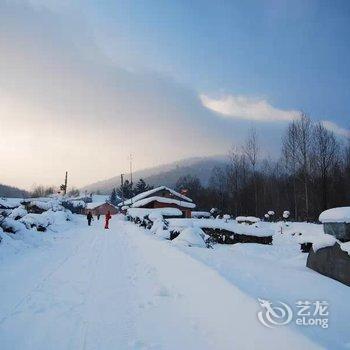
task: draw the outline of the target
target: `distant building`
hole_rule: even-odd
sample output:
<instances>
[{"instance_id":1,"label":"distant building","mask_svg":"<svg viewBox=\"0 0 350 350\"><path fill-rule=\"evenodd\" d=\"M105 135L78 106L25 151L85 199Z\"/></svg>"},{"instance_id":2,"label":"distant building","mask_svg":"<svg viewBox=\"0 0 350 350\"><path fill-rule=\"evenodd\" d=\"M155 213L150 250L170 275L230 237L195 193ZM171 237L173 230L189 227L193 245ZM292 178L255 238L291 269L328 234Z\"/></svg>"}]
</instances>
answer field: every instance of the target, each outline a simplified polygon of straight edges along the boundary
<instances>
[{"instance_id":1,"label":"distant building","mask_svg":"<svg viewBox=\"0 0 350 350\"><path fill-rule=\"evenodd\" d=\"M105 202L94 202L90 203L87 203L85 211L86 214L91 211L92 215L105 215L109 211L111 215L114 215L118 213L118 211L116 207L109 203Z\"/></svg>"},{"instance_id":2,"label":"distant building","mask_svg":"<svg viewBox=\"0 0 350 350\"><path fill-rule=\"evenodd\" d=\"M191 218L191 212L196 206L190 198L171 189L165 186L161 186L156 188L142 193L137 195L132 198L118 204L119 207L140 208L150 209L155 208L176 208L181 210L183 218Z\"/></svg>"}]
</instances>

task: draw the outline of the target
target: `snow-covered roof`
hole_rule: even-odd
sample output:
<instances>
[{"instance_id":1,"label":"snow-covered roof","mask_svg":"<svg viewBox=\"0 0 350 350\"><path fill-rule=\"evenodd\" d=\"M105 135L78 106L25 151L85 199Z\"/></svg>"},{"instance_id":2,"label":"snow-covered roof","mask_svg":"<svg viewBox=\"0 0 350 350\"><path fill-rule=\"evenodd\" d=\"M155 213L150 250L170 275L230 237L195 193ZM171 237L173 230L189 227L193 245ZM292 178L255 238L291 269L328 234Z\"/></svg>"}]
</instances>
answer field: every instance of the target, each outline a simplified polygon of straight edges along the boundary
<instances>
[{"instance_id":1,"label":"snow-covered roof","mask_svg":"<svg viewBox=\"0 0 350 350\"><path fill-rule=\"evenodd\" d=\"M86 208L86 209L90 209L91 210L96 208L107 203L108 204L112 205L112 204L105 202L94 202L90 203L87 203Z\"/></svg>"},{"instance_id":2,"label":"snow-covered roof","mask_svg":"<svg viewBox=\"0 0 350 350\"><path fill-rule=\"evenodd\" d=\"M335 208L329 209L321 213L319 217L319 221L323 223L332 223L330 222L337 223L350 223L350 207L337 207L339 208Z\"/></svg>"},{"instance_id":3,"label":"snow-covered roof","mask_svg":"<svg viewBox=\"0 0 350 350\"><path fill-rule=\"evenodd\" d=\"M178 197L188 202L192 202L192 199L181 194L165 186L159 186L159 187L143 192L137 195L130 199L124 201L124 203L120 203L119 205L129 205L143 199L148 197L157 192L162 190L166 190L173 194L173 195Z\"/></svg>"},{"instance_id":4,"label":"snow-covered roof","mask_svg":"<svg viewBox=\"0 0 350 350\"><path fill-rule=\"evenodd\" d=\"M151 196L153 197L149 197L145 198L133 203L131 206L135 208L144 206L152 202L156 201L161 203L172 204L187 208L194 208L197 206L193 203L185 201L181 201L176 199L165 197Z\"/></svg>"}]
</instances>

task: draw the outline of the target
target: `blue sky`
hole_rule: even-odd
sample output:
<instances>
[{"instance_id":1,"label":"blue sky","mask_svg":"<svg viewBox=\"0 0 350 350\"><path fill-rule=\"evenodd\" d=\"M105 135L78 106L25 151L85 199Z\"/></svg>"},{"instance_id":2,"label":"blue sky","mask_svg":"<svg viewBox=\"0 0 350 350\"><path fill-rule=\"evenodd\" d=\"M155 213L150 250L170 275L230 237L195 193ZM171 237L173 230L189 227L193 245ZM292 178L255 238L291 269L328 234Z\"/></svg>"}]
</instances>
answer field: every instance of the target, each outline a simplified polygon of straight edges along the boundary
<instances>
[{"instance_id":1,"label":"blue sky","mask_svg":"<svg viewBox=\"0 0 350 350\"><path fill-rule=\"evenodd\" d=\"M0 2L0 141L8 167L0 176L0 181L28 188L35 183L57 184L66 169L71 172L73 183L79 186L124 172L128 167L128 154L133 153L137 169L160 164L191 156L226 154L230 148L243 142L252 125L257 130L263 153L277 157L281 137L287 125L302 110L334 132L344 141L350 137L350 70L348 62L350 51L350 3L346 1L277 1L147 1L17 0ZM24 172L20 167L24 162L29 163Z\"/></svg>"}]
</instances>

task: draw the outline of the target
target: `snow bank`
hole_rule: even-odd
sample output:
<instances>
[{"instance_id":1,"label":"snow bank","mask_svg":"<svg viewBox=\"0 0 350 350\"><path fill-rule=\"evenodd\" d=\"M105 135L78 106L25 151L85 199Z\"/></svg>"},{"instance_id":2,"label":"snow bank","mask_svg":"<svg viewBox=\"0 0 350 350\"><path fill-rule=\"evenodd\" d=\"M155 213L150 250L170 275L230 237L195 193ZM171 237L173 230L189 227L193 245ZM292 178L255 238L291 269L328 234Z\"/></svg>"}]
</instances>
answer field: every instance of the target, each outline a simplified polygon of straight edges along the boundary
<instances>
[{"instance_id":1,"label":"snow bank","mask_svg":"<svg viewBox=\"0 0 350 350\"><path fill-rule=\"evenodd\" d=\"M319 221L323 223L336 223L334 222L341 223L350 223L350 207L337 207L339 208L335 208L329 209L321 213L319 217Z\"/></svg>"},{"instance_id":2,"label":"snow bank","mask_svg":"<svg viewBox=\"0 0 350 350\"><path fill-rule=\"evenodd\" d=\"M185 229L172 241L172 242L178 245L192 246L197 247L205 248L206 244L204 240L205 235L203 231L198 227L189 227Z\"/></svg>"}]
</instances>

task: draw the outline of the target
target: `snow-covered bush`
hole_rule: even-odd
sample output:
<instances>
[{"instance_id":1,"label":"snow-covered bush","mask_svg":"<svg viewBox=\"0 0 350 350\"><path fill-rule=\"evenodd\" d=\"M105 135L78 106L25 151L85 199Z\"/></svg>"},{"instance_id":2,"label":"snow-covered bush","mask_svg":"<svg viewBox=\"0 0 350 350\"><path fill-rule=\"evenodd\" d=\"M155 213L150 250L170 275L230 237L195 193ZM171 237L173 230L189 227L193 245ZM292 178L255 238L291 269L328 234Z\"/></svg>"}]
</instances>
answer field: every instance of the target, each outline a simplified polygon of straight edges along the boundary
<instances>
[{"instance_id":1,"label":"snow-covered bush","mask_svg":"<svg viewBox=\"0 0 350 350\"><path fill-rule=\"evenodd\" d=\"M10 233L14 233L15 234L21 231L25 231L26 229L25 225L22 223L11 218L8 217L1 221L1 228L2 228L4 232Z\"/></svg>"},{"instance_id":2,"label":"snow-covered bush","mask_svg":"<svg viewBox=\"0 0 350 350\"><path fill-rule=\"evenodd\" d=\"M178 245L193 247L197 247L206 248L207 246L204 239L205 235L203 231L203 230L198 227L188 227L183 230L172 242L173 242Z\"/></svg>"},{"instance_id":3,"label":"snow-covered bush","mask_svg":"<svg viewBox=\"0 0 350 350\"><path fill-rule=\"evenodd\" d=\"M227 224L228 220L232 217L230 215L226 214L225 215L224 213L223 218Z\"/></svg>"},{"instance_id":4,"label":"snow-covered bush","mask_svg":"<svg viewBox=\"0 0 350 350\"><path fill-rule=\"evenodd\" d=\"M20 219L29 213L27 211L24 207L25 206L20 206L14 209L13 209L9 215L9 217L15 220L19 220Z\"/></svg>"},{"instance_id":5,"label":"snow-covered bush","mask_svg":"<svg viewBox=\"0 0 350 350\"><path fill-rule=\"evenodd\" d=\"M283 217L285 220L289 218L290 216L290 212L288 211L284 211L283 213Z\"/></svg>"}]
</instances>

